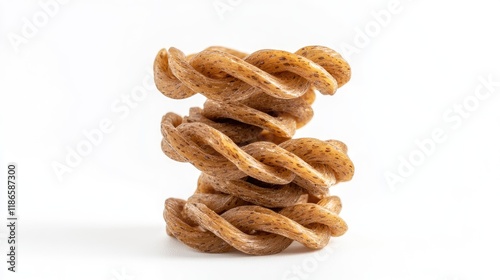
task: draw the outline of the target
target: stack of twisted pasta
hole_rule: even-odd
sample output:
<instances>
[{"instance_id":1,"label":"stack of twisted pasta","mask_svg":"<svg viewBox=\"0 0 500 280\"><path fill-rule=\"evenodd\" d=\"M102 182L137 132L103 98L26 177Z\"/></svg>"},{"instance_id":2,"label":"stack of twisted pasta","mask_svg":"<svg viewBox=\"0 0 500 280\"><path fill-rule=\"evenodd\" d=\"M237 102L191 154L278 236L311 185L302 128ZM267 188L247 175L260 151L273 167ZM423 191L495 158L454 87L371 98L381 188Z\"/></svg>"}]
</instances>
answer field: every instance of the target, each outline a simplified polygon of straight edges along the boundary
<instances>
[{"instance_id":1,"label":"stack of twisted pasta","mask_svg":"<svg viewBox=\"0 0 500 280\"><path fill-rule=\"evenodd\" d=\"M248 55L228 48L210 47L197 54L186 56L178 49L161 50L155 59L154 70L156 87L167 97L176 99L187 98L197 93L203 94L207 99L203 108L191 108L188 116L182 117L174 113L167 113L161 121L162 149L169 158L183 162L189 162L201 171L196 191L187 201L171 197L165 201L164 218L167 225L167 233L189 246L204 252L226 252L234 248L247 254L264 255L277 253L285 249L295 240L310 248L317 249L327 245L331 236L341 236L347 229L347 225L338 215L341 209L340 198L329 195L329 187L339 182L350 180L355 169L347 154L347 146L338 140L323 141L312 138L292 139L295 131L311 120L313 113L311 106L315 98L315 90L330 96L350 79L350 66L338 53L326 47L308 45L294 53L276 50L261 50Z\"/></svg>"}]
</instances>

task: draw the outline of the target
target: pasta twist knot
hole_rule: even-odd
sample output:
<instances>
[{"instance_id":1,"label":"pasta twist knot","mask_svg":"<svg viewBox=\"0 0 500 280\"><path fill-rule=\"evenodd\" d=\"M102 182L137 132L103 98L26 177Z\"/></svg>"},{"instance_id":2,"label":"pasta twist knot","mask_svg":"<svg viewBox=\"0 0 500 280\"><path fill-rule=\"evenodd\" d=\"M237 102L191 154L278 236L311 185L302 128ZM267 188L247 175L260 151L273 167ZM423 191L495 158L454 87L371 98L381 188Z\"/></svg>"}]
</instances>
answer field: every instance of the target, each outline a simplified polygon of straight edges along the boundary
<instances>
[{"instance_id":1,"label":"pasta twist knot","mask_svg":"<svg viewBox=\"0 0 500 280\"><path fill-rule=\"evenodd\" d=\"M261 91L279 99L288 99L300 97L313 85L317 90L324 94L333 95L338 88L350 80L350 66L338 53L328 48L320 46L307 46L294 53L278 50L261 50L248 55L231 49L220 47L210 47L197 54L186 56L179 50L172 47L168 51L164 49L159 52L155 60L154 67L156 85L161 92L168 97L178 99L187 98L198 92L212 100L223 101L231 100L236 101L241 100Z\"/></svg>"},{"instance_id":2,"label":"pasta twist knot","mask_svg":"<svg viewBox=\"0 0 500 280\"><path fill-rule=\"evenodd\" d=\"M257 205L243 205L226 210L227 207L218 207L211 205L209 201L198 198L190 198L187 202L180 199L170 198L165 201L164 217L168 225L167 232L189 246L204 252L217 253L229 251L233 248L248 254L259 255L275 254L285 249L295 240L312 249L319 249L327 245L331 236L341 236L347 229L347 225L338 215L341 208L340 199L334 195L321 200L317 203L300 203L274 211ZM226 202L223 206L230 205L228 195L218 195L223 197L216 200L220 206L222 202ZM206 206L216 207L215 211Z\"/></svg>"}]
</instances>

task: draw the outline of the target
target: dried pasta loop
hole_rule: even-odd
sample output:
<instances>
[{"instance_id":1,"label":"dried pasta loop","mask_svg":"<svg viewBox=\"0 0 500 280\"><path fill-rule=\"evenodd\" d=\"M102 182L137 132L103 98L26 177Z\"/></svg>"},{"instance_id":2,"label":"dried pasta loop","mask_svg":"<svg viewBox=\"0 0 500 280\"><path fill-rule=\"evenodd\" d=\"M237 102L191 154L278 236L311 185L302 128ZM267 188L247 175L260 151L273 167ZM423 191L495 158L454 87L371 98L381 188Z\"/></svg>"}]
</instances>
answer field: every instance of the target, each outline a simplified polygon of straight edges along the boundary
<instances>
[{"instance_id":1,"label":"dried pasta loop","mask_svg":"<svg viewBox=\"0 0 500 280\"><path fill-rule=\"evenodd\" d=\"M185 244L200 251L213 253L226 252L234 248L245 253L255 255L265 255L278 253L286 248L295 240L312 249L320 249L327 245L331 236L341 236L347 229L347 225L338 215L341 207L339 197L332 196L320 200L317 204L309 203L304 203L284 208L280 211L276 212L261 206L251 205L238 206L219 214L211 209L205 203L195 202L188 202L178 199L167 199L165 205L164 218L170 233ZM191 221L186 221L184 215Z\"/></svg>"},{"instance_id":2,"label":"dried pasta loop","mask_svg":"<svg viewBox=\"0 0 500 280\"><path fill-rule=\"evenodd\" d=\"M175 123L181 117L169 112L163 119L162 130L164 137L162 146L166 155L182 161L188 161L200 170L212 176L228 179L237 179L247 176L269 183L280 184L290 183L297 176L303 178L317 186L325 188L338 182L350 180L354 172L353 164L345 152L340 148L330 143L341 143L323 141L312 138L290 139L278 145L271 142L261 141L251 143L245 146L240 147L224 134L210 126L203 123ZM328 176L314 168L315 164L321 164L333 170Z\"/></svg>"},{"instance_id":3,"label":"dried pasta loop","mask_svg":"<svg viewBox=\"0 0 500 280\"><path fill-rule=\"evenodd\" d=\"M178 99L187 98L197 93L201 93L210 99L220 101L236 101L248 98L254 94L262 92L281 99L290 99L302 96L313 85L320 93L331 95L350 79L350 66L338 53L325 47L317 46L307 46L294 53L277 50L261 50L242 58L243 53L225 48L217 47L208 48L199 53L187 57L178 49L171 47L168 51L164 49L160 50L156 57L154 64L155 83L160 91L168 97Z\"/></svg>"}]
</instances>

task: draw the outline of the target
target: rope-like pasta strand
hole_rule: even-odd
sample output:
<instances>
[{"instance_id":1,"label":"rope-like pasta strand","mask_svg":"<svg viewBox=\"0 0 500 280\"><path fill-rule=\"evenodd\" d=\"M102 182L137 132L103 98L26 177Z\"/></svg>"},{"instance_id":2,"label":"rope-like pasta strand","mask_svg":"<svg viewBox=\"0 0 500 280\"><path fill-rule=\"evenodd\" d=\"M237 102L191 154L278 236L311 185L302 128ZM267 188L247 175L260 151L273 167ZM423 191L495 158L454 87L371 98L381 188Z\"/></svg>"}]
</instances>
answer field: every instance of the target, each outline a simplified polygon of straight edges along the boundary
<instances>
[{"instance_id":1,"label":"rope-like pasta strand","mask_svg":"<svg viewBox=\"0 0 500 280\"><path fill-rule=\"evenodd\" d=\"M236 101L244 99L260 91L281 99L289 99L302 96L312 84L321 93L331 95L350 79L350 67L344 59L336 52L328 48L319 46L307 46L294 53L277 50L261 50L248 55L225 48L217 47L210 47L197 54L187 57L179 50L173 47L168 50L162 49L156 57L154 66L155 74L155 81L158 88L167 97L179 99L186 98L198 92L203 94L209 99L221 101Z\"/></svg>"},{"instance_id":2,"label":"rope-like pasta strand","mask_svg":"<svg viewBox=\"0 0 500 280\"><path fill-rule=\"evenodd\" d=\"M168 198L165 203L164 217L168 225L169 233L189 246L201 251L213 253L226 252L234 248L247 254L262 255L272 254L280 252L290 245L293 239L312 249L318 249L326 246L331 236L341 236L347 229L347 225L338 215L341 207L339 197L331 196L321 200L317 204L311 203L302 203L287 207L278 212L259 206L252 205L238 206L230 209L220 214L210 209L205 203L185 201L180 199Z\"/></svg>"}]
</instances>

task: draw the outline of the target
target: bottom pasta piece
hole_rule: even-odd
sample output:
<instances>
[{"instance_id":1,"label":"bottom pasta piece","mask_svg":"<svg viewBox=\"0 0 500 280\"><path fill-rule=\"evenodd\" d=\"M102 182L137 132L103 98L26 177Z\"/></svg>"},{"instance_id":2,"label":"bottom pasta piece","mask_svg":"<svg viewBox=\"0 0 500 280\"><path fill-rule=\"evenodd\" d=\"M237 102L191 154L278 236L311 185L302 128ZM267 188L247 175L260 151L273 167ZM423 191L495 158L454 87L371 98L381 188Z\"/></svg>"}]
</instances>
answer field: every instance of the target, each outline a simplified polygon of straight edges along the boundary
<instances>
[{"instance_id":1,"label":"bottom pasta piece","mask_svg":"<svg viewBox=\"0 0 500 280\"><path fill-rule=\"evenodd\" d=\"M320 249L327 245L331 236L340 236L346 232L348 226L338 215L341 209L341 200L336 196L326 196L320 199L303 192L301 188L293 183L278 187L258 187L253 184L249 184L246 189L243 184L244 180L237 180L231 183L241 186L240 197L219 192L209 185L216 179L203 173L200 177L197 192L186 201L181 199L170 198L165 201L164 218L166 222L167 233L187 245L202 252L215 253L227 252L235 249L244 253L254 255L266 255L278 253L286 249L294 240L311 249ZM254 188L260 188L261 194ZM262 196L267 192L269 196ZM252 200L256 203L247 202Z\"/></svg>"}]
</instances>

